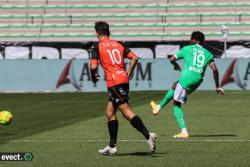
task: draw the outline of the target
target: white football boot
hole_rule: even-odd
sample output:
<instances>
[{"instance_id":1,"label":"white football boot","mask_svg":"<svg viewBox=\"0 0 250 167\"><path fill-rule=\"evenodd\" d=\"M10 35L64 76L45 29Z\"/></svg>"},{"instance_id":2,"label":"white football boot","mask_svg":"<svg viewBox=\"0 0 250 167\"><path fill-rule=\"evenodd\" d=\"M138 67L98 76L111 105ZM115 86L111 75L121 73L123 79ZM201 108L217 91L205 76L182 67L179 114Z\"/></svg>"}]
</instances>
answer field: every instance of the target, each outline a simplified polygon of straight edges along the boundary
<instances>
[{"instance_id":1,"label":"white football boot","mask_svg":"<svg viewBox=\"0 0 250 167\"><path fill-rule=\"evenodd\" d=\"M115 155L117 153L117 149L116 146L112 148L113 147L107 146L103 149L101 149L98 151L100 154L107 155Z\"/></svg>"},{"instance_id":2,"label":"white football boot","mask_svg":"<svg viewBox=\"0 0 250 167\"><path fill-rule=\"evenodd\" d=\"M147 141L147 143L149 146L151 152L154 153L156 149L156 144L155 143L157 135L154 133L149 133L150 137Z\"/></svg>"}]
</instances>

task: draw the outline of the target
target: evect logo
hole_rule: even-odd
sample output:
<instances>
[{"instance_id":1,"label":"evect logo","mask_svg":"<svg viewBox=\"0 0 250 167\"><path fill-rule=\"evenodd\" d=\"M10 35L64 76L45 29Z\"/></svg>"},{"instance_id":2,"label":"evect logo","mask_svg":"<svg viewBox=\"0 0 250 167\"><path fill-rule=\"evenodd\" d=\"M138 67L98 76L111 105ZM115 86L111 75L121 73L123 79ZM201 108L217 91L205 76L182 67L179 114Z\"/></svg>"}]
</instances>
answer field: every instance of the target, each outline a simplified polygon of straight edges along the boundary
<instances>
[{"instance_id":1,"label":"evect logo","mask_svg":"<svg viewBox=\"0 0 250 167\"><path fill-rule=\"evenodd\" d=\"M66 65L60 75L56 85L56 89L65 84L71 83L77 90L81 91L81 87L77 82L74 72L73 67L73 60L71 59Z\"/></svg>"},{"instance_id":2,"label":"evect logo","mask_svg":"<svg viewBox=\"0 0 250 167\"><path fill-rule=\"evenodd\" d=\"M221 87L227 84L234 82L241 88L244 89L246 89L247 86L246 81L242 82L239 75L238 66L237 59L234 59L227 69L225 73L221 82ZM247 77L247 72L246 75Z\"/></svg>"}]
</instances>

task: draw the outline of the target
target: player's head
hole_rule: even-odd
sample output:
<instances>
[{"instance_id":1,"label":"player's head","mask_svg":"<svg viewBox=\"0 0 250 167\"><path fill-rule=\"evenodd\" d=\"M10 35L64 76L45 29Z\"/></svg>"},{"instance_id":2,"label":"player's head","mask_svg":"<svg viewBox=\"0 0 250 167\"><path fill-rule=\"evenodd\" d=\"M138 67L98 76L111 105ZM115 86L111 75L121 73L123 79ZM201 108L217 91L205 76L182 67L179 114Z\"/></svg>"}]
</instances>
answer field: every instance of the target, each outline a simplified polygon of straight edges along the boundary
<instances>
[{"instance_id":1,"label":"player's head","mask_svg":"<svg viewBox=\"0 0 250 167\"><path fill-rule=\"evenodd\" d=\"M101 36L105 36L109 37L110 35L109 24L107 22L101 21L97 21L99 22L95 22L95 28L97 37L100 38Z\"/></svg>"},{"instance_id":2,"label":"player's head","mask_svg":"<svg viewBox=\"0 0 250 167\"><path fill-rule=\"evenodd\" d=\"M205 36L202 32L198 31L194 31L191 35L190 41L192 42L190 43L196 43L200 44L204 42L205 38Z\"/></svg>"}]
</instances>

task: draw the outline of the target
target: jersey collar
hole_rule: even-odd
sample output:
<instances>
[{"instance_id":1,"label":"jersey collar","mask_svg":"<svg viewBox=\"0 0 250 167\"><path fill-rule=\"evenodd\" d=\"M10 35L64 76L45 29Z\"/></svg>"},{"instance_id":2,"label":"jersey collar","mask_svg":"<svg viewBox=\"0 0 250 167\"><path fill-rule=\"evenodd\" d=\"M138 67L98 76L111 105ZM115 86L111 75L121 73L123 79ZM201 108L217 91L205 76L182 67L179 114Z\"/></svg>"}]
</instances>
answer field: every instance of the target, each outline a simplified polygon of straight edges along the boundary
<instances>
[{"instance_id":1,"label":"jersey collar","mask_svg":"<svg viewBox=\"0 0 250 167\"><path fill-rule=\"evenodd\" d=\"M196 46L201 47L203 47L199 44L195 44Z\"/></svg>"},{"instance_id":2,"label":"jersey collar","mask_svg":"<svg viewBox=\"0 0 250 167\"><path fill-rule=\"evenodd\" d=\"M107 37L105 38L103 38L99 41L106 41L111 39Z\"/></svg>"}]
</instances>

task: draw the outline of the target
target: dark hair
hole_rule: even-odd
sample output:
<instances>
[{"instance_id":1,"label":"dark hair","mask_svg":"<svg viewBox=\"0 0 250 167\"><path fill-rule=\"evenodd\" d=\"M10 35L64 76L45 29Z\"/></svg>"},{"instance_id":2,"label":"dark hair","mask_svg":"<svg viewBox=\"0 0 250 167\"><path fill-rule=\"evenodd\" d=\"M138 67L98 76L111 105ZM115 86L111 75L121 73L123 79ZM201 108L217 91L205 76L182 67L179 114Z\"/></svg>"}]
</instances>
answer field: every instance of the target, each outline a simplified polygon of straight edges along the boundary
<instances>
[{"instance_id":1,"label":"dark hair","mask_svg":"<svg viewBox=\"0 0 250 167\"><path fill-rule=\"evenodd\" d=\"M191 36L191 39L195 39L200 42L202 43L205 39L205 36L202 32L198 31L194 31Z\"/></svg>"},{"instance_id":2,"label":"dark hair","mask_svg":"<svg viewBox=\"0 0 250 167\"><path fill-rule=\"evenodd\" d=\"M95 22L95 28L96 32L100 35L105 35L109 36L110 34L109 28L109 24L107 22L101 21L97 21L99 22Z\"/></svg>"}]
</instances>

